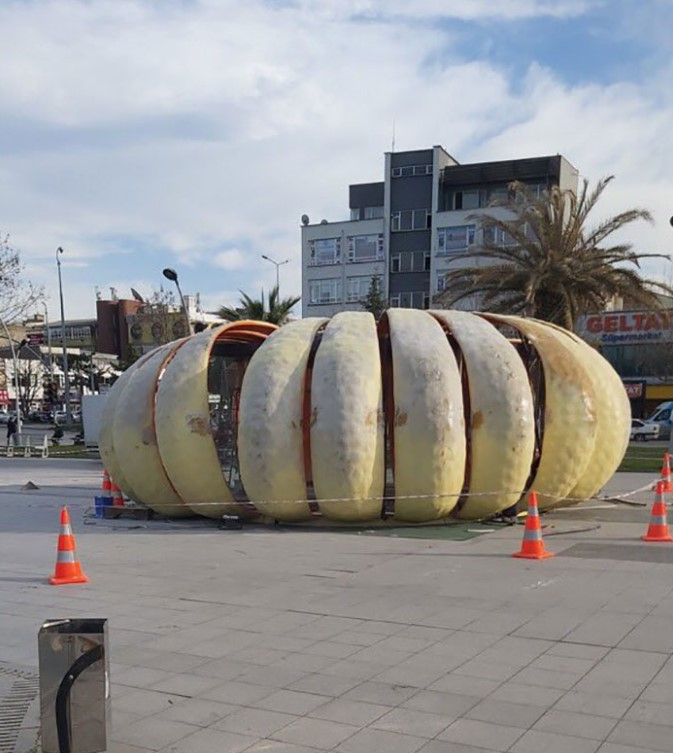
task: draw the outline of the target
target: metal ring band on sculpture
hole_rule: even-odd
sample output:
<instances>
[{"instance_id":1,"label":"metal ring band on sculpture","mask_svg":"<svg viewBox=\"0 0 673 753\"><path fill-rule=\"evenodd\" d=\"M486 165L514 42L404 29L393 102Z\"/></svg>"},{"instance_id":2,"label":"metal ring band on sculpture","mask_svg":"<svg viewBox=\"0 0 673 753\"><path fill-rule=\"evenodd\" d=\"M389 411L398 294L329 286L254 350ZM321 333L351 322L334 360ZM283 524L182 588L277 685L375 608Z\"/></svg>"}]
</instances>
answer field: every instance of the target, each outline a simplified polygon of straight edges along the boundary
<instances>
[{"instance_id":1,"label":"metal ring band on sculpture","mask_svg":"<svg viewBox=\"0 0 673 753\"><path fill-rule=\"evenodd\" d=\"M334 521L371 521L381 517L417 524L449 517L470 520L488 518L520 501L534 487L542 510L573 503L595 495L617 469L628 444L631 408L620 378L604 358L574 334L537 320L489 314L391 308L378 323L366 312L343 312L329 319L302 319L278 328L262 322L235 322L166 345L141 358L119 378L107 397L100 443L102 461L128 497L168 516L239 514L287 522L308 520L318 515Z\"/></svg>"}]
</instances>

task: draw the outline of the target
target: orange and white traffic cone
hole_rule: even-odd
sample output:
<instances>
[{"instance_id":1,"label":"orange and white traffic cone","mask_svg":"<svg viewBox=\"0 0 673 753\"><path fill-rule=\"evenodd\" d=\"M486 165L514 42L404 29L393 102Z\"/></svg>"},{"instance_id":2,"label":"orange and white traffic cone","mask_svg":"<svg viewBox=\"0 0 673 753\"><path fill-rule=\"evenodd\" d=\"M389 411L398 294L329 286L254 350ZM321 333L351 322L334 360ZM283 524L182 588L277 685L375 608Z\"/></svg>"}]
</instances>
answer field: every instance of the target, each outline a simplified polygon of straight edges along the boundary
<instances>
[{"instance_id":1,"label":"orange and white traffic cone","mask_svg":"<svg viewBox=\"0 0 673 753\"><path fill-rule=\"evenodd\" d=\"M103 478L101 488L102 492L101 497L112 497L112 486L110 477L108 472L105 468L103 471Z\"/></svg>"},{"instance_id":2,"label":"orange and white traffic cone","mask_svg":"<svg viewBox=\"0 0 673 753\"><path fill-rule=\"evenodd\" d=\"M89 578L82 572L80 564L77 558L75 540L71 527L67 507L64 506L61 511L60 522L60 533L58 541L56 566L54 575L49 579L50 585L57 585L83 583L89 582Z\"/></svg>"},{"instance_id":3,"label":"orange and white traffic cone","mask_svg":"<svg viewBox=\"0 0 673 753\"><path fill-rule=\"evenodd\" d=\"M673 481L671 477L670 456L668 452L665 452L662 467L661 476L663 483L663 492L667 493L673 491Z\"/></svg>"},{"instance_id":4,"label":"orange and white traffic cone","mask_svg":"<svg viewBox=\"0 0 673 753\"><path fill-rule=\"evenodd\" d=\"M643 541L652 542L673 542L673 537L671 536L667 522L666 507L663 497L664 491L664 482L661 481L656 484L655 500L653 505L647 534L641 537Z\"/></svg>"},{"instance_id":5,"label":"orange and white traffic cone","mask_svg":"<svg viewBox=\"0 0 673 753\"><path fill-rule=\"evenodd\" d=\"M537 559L542 559L553 557L553 553L546 550L542 538L540 521L536 491L531 491L529 495L528 510L525 525L521 551L511 555L516 558Z\"/></svg>"},{"instance_id":6,"label":"orange and white traffic cone","mask_svg":"<svg viewBox=\"0 0 673 753\"><path fill-rule=\"evenodd\" d=\"M123 496L121 490L115 482L111 480L112 506L124 506L124 501Z\"/></svg>"}]
</instances>

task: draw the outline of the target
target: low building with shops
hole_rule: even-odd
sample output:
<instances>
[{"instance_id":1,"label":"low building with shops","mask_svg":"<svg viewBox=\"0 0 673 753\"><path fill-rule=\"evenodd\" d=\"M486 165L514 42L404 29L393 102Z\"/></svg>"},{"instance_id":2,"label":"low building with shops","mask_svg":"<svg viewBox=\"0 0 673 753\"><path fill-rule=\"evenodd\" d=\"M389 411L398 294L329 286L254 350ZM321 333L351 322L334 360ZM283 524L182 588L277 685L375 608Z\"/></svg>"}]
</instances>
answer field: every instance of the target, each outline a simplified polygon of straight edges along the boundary
<instances>
[{"instance_id":1,"label":"low building with shops","mask_svg":"<svg viewBox=\"0 0 673 753\"><path fill-rule=\"evenodd\" d=\"M579 317L575 330L581 337L598 349L613 366L622 378L631 402L632 415L639 418L648 417L661 402L673 400L673 307L657 311L633 310L608 311Z\"/></svg>"}]
</instances>

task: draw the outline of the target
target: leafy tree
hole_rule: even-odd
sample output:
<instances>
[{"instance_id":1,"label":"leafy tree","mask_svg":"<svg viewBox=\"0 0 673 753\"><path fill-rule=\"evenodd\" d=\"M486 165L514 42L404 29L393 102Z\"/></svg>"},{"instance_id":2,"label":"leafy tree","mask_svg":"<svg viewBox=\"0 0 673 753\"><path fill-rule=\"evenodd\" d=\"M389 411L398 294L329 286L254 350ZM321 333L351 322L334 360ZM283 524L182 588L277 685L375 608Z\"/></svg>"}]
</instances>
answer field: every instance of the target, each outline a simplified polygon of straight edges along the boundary
<instances>
[{"instance_id":1,"label":"leafy tree","mask_svg":"<svg viewBox=\"0 0 673 753\"><path fill-rule=\"evenodd\" d=\"M9 244L9 235L0 236L0 317L6 323L12 322L22 317L38 303L44 296L44 291L25 278L23 265L19 251Z\"/></svg>"},{"instance_id":2,"label":"leafy tree","mask_svg":"<svg viewBox=\"0 0 673 753\"><path fill-rule=\"evenodd\" d=\"M274 286L268 295L268 308L265 298L264 290L262 290L260 299L253 299L241 290L240 306L236 307L223 306L217 311L217 315L229 321L235 321L248 319L267 322L279 325L286 323L293 308L300 300L300 296L291 296L280 299L278 286Z\"/></svg>"},{"instance_id":3,"label":"leafy tree","mask_svg":"<svg viewBox=\"0 0 673 753\"><path fill-rule=\"evenodd\" d=\"M367 311L373 314L377 322L389 306L382 293L381 284L381 280L379 276L374 275L371 279L369 290L362 303L363 308Z\"/></svg>"},{"instance_id":4,"label":"leafy tree","mask_svg":"<svg viewBox=\"0 0 673 753\"><path fill-rule=\"evenodd\" d=\"M445 290L438 299L439 304L449 306L473 296L477 297L483 310L524 315L549 321L571 329L577 317L583 314L602 310L611 299L619 297L643 308L660 308L657 292L673 293L673 289L664 283L645 280L639 272L641 259L664 256L660 254L635 252L629 242L611 242L610 236L636 220L652 221L650 213L642 209L629 209L588 228L588 217L614 176L600 179L592 191L585 179L578 195L554 186L537 198L526 185L518 182L510 184L510 198L505 205L511 212L511 219L502 219L489 215L470 218L480 222L484 232L484 243L471 254L481 264L451 271L445 277Z\"/></svg>"}]
</instances>

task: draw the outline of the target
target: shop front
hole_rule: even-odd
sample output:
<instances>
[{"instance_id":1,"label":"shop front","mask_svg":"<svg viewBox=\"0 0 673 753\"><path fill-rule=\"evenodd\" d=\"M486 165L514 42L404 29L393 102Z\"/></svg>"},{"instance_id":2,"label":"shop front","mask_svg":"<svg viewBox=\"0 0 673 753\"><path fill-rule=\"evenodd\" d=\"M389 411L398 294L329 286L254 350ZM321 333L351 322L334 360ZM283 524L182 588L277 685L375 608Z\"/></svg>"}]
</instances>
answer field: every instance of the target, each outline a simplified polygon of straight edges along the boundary
<instances>
[{"instance_id":1,"label":"shop front","mask_svg":"<svg viewBox=\"0 0 673 753\"><path fill-rule=\"evenodd\" d=\"M576 327L576 333L599 350L621 376L630 399L633 417L642 418L649 416L660 403L673 399L673 310L667 309L660 311L621 311L587 315L579 318Z\"/></svg>"}]
</instances>

